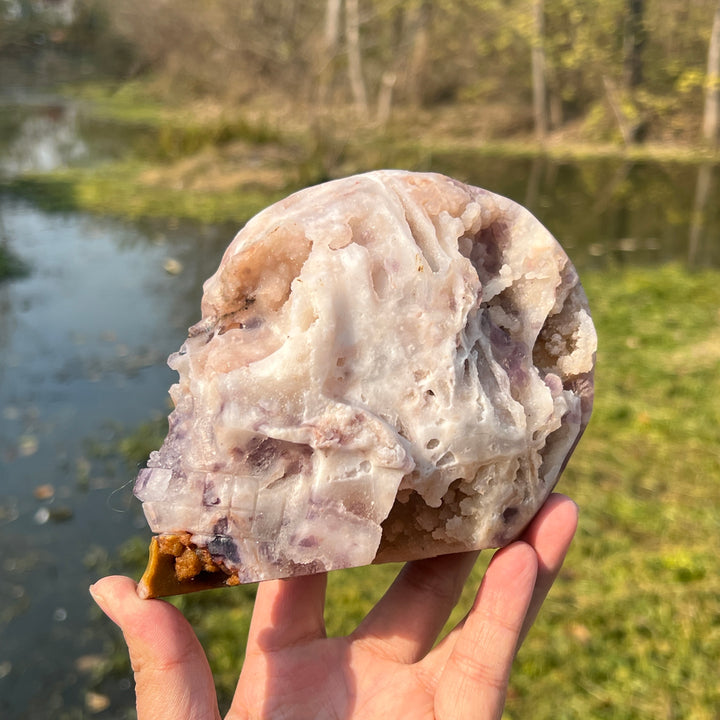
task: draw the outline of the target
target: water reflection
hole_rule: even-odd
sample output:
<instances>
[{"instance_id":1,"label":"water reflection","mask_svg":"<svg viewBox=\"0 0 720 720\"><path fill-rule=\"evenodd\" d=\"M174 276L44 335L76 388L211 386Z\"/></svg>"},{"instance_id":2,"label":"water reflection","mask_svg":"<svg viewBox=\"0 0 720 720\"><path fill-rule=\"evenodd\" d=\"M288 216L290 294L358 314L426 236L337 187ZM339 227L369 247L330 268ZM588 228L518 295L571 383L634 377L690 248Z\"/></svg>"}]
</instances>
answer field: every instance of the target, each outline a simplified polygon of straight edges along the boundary
<instances>
[{"instance_id":1,"label":"water reflection","mask_svg":"<svg viewBox=\"0 0 720 720\"><path fill-rule=\"evenodd\" d=\"M687 262L689 257L698 265L720 266L720 207L717 190L708 180L717 172L717 165L701 165L670 163L633 162L622 158L564 162L545 157L519 158L475 156L471 154L437 153L423 168L445 173L503 194L528 207L562 243L580 270L627 264L655 264L668 261Z\"/></svg>"},{"instance_id":2,"label":"water reflection","mask_svg":"<svg viewBox=\"0 0 720 720\"><path fill-rule=\"evenodd\" d=\"M533 211L567 248L578 267L598 267L613 263L652 263L673 260L701 265L720 265L720 202L712 180L718 165L663 162L639 162L621 158L564 161L541 156L515 157L486 155L480 147L475 151L438 151L415 158L390 154L382 164L442 172L513 198ZM28 107L0 107L0 174L16 176L29 171L47 171L75 164L94 164L110 158L139 152L156 139L151 129L138 126L123 128L83 116L77 106L46 99ZM295 176L293 168L288 167L288 178Z\"/></svg>"},{"instance_id":3,"label":"water reflection","mask_svg":"<svg viewBox=\"0 0 720 720\"><path fill-rule=\"evenodd\" d=\"M708 163L702 163L698 169L694 200L690 224L688 244L688 262L691 267L703 264L703 259L712 253L713 245L717 248L720 240L717 233L713 236L713 232L709 226L712 211L717 212L718 204L718 197L715 189L714 176L718 167Z\"/></svg>"},{"instance_id":4,"label":"water reflection","mask_svg":"<svg viewBox=\"0 0 720 720\"><path fill-rule=\"evenodd\" d=\"M214 270L228 239L225 231L190 226L141 228L76 214L48 215L25 203L0 199L0 209L6 232L34 269L27 278L0 284L0 542L4 548L0 572L0 717L58 718L61 708L83 708L87 688L72 663L100 652L102 640L89 624L91 606L86 589L121 542L146 527L138 506L130 502L129 472L92 452L92 446L117 441L119 429L132 428L167 409L167 388L175 377L164 362L185 338L187 327L197 319L202 280ZM164 269L170 257L178 263L174 275Z\"/></svg>"},{"instance_id":5,"label":"water reflection","mask_svg":"<svg viewBox=\"0 0 720 720\"><path fill-rule=\"evenodd\" d=\"M0 171L12 176L27 172L47 172L78 163L88 158L88 147L78 132L78 113L75 107L63 104L55 104L39 108L22 120L16 134L6 148L0 162Z\"/></svg>"},{"instance_id":6,"label":"water reflection","mask_svg":"<svg viewBox=\"0 0 720 720\"><path fill-rule=\"evenodd\" d=\"M82 106L58 97L48 96L29 96L19 104L15 101L4 104L0 101L0 178L14 178L26 173L43 173L70 167L92 165L127 156L131 152L147 146L147 134L151 135L151 141L155 139L149 129L141 126L119 125L110 121L101 121L87 116Z\"/></svg>"}]
</instances>

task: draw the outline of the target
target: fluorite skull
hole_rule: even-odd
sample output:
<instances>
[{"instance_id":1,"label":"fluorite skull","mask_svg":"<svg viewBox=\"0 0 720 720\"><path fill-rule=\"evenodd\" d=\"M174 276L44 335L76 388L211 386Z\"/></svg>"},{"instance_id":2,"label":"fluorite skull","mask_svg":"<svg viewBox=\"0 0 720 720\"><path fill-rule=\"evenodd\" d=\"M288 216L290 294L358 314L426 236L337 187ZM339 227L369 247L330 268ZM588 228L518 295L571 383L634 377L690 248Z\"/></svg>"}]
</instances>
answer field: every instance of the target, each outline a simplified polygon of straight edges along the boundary
<instances>
[{"instance_id":1,"label":"fluorite skull","mask_svg":"<svg viewBox=\"0 0 720 720\"><path fill-rule=\"evenodd\" d=\"M135 487L152 532L162 537L182 537L182 554L191 553L216 568L231 584L503 545L517 537L548 496L588 421L591 413L596 335L577 273L559 244L529 212L508 199L436 174L380 170L305 189L271 206L248 222L229 246L216 273L204 285L202 317L169 363L180 376L170 391L174 404L166 440L138 476Z\"/></svg>"}]
</instances>

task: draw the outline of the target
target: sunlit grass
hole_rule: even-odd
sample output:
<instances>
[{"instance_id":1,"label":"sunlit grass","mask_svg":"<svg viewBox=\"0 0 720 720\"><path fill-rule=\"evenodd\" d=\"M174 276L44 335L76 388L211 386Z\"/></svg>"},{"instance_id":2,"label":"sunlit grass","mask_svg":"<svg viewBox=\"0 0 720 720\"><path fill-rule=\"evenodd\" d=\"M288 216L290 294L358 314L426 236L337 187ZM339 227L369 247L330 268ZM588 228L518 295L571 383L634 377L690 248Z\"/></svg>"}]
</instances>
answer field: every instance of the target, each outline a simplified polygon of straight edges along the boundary
<instances>
[{"instance_id":1,"label":"sunlit grass","mask_svg":"<svg viewBox=\"0 0 720 720\"><path fill-rule=\"evenodd\" d=\"M519 658L507 712L509 718L561 718L716 718L720 692L714 679L720 651L720 584L717 540L720 521L720 315L720 273L689 274L677 266L588 274L586 284L599 333L596 409L592 423L559 487L581 505L580 529L559 583Z\"/></svg>"},{"instance_id":2,"label":"sunlit grass","mask_svg":"<svg viewBox=\"0 0 720 720\"><path fill-rule=\"evenodd\" d=\"M257 188L189 192L185 189L166 184L143 182L143 173L150 167L134 162L112 164L106 168L89 170L83 169L67 169L48 174L28 175L6 183L5 190L33 200L46 211L59 211L78 210L133 220L144 218L163 218L190 219L208 223L221 223L226 221L241 224L265 207L284 195L276 189L265 190Z\"/></svg>"}]
</instances>

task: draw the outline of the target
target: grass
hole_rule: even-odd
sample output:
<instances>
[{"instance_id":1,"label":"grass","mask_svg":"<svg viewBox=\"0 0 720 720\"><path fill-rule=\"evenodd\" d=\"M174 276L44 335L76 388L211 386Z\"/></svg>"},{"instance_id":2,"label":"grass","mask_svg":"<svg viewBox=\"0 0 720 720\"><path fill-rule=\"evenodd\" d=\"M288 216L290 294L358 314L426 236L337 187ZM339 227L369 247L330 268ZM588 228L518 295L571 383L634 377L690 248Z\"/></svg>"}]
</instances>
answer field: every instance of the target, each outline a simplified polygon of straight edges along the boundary
<instances>
[{"instance_id":1,"label":"grass","mask_svg":"<svg viewBox=\"0 0 720 720\"><path fill-rule=\"evenodd\" d=\"M678 265L589 272L584 279L600 338L594 418L558 488L573 497L581 507L580 528L561 575L515 664L505 715L506 719L596 719L639 720L662 718L717 719L720 697L716 676L720 647L720 561L716 550L720 519L720 300L720 271L689 272ZM207 650L223 702L229 702L241 666L254 595L254 585L233 590L212 591L173 600L189 616ZM397 571L397 566L380 566L330 573L326 615L330 635L348 633L381 595ZM450 622L456 622L467 609L491 554L484 553ZM128 544L124 558L136 572L145 560L145 540ZM131 440L124 445L129 454L141 452Z\"/></svg>"},{"instance_id":2,"label":"grass","mask_svg":"<svg viewBox=\"0 0 720 720\"><path fill-rule=\"evenodd\" d=\"M174 218L220 223L227 221L240 224L272 202L281 198L285 194L277 189L253 188L188 192L185 188L144 180L143 176L151 166L132 161L89 170L78 168L66 169L44 174L30 174L5 182L5 192L33 200L37 205L47 211L79 210L133 220L144 218Z\"/></svg>"},{"instance_id":3,"label":"grass","mask_svg":"<svg viewBox=\"0 0 720 720\"><path fill-rule=\"evenodd\" d=\"M720 510L720 408L717 399L720 388L720 273L710 272L691 274L673 265L655 269L639 269L588 275L585 281L600 336L595 414L590 427L559 488L573 496L581 508L580 530L557 587L519 658L507 712L508 718L717 718L720 691L713 678L720 652L720 570L716 549Z\"/></svg>"},{"instance_id":4,"label":"grass","mask_svg":"<svg viewBox=\"0 0 720 720\"><path fill-rule=\"evenodd\" d=\"M29 173L0 181L0 191L31 198L47 210L79 210L131 219L160 217L240 224L266 206L297 189L335 177L386 166L438 170L462 176L491 158L524 159L542 157L557 162L573 160L615 160L629 163L652 160L690 165L719 161L720 156L703 147L599 145L555 138L542 145L527 137L497 138L473 127L474 110L409 114L399 111L390 124L382 128L359 121L348 109L340 108L334 116L317 116L268 99L257 99L246 107L226 107L208 100L174 105L159 103L150 85L129 82L117 88L97 84L65 89L80 102L82 123L88 133L116 138L115 160L103 164L59 169L45 173Z\"/></svg>"},{"instance_id":5,"label":"grass","mask_svg":"<svg viewBox=\"0 0 720 720\"><path fill-rule=\"evenodd\" d=\"M280 133L264 115L254 118L233 108L208 100L191 102L186 98L180 103L170 104L159 100L150 84L127 82L117 87L100 83L89 83L79 86L64 88L64 93L80 102L85 116L129 127L141 128L148 132L148 136L153 142L153 153L157 159L169 159L189 154L209 145L220 145L239 138L258 144L274 142L280 138Z\"/></svg>"}]
</instances>

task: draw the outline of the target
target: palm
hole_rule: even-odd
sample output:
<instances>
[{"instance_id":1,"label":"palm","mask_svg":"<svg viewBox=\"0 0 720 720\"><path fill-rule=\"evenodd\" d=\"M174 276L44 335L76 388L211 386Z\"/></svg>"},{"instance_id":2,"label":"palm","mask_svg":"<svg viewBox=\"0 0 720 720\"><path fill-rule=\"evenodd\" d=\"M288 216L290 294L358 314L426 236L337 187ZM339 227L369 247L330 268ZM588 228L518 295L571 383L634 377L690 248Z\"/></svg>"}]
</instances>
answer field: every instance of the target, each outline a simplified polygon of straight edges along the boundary
<instances>
[{"instance_id":1,"label":"palm","mask_svg":"<svg viewBox=\"0 0 720 720\"><path fill-rule=\"evenodd\" d=\"M347 638L335 638L327 641L318 640L289 649L263 667L264 663L256 665L252 660L246 665L238 688L245 710L252 718L257 712L257 717L336 718L394 718L411 717L420 719L433 717L433 697L422 684L420 671L413 666L404 666L375 654L370 649L354 647ZM414 712L408 714L411 705Z\"/></svg>"}]
</instances>

